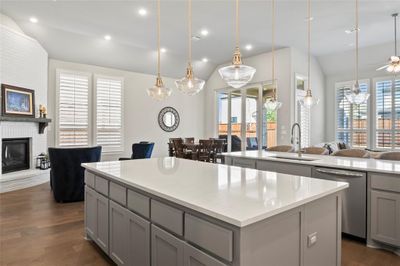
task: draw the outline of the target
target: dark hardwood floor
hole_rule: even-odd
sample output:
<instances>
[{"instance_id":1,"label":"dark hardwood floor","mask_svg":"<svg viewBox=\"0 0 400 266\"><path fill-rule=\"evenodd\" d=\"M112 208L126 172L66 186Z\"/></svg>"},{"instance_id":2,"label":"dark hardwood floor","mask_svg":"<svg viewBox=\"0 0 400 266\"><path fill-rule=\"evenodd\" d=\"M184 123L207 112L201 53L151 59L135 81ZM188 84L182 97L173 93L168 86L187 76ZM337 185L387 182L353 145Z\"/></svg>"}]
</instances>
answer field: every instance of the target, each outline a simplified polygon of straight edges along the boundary
<instances>
[{"instance_id":1,"label":"dark hardwood floor","mask_svg":"<svg viewBox=\"0 0 400 266\"><path fill-rule=\"evenodd\" d=\"M62 265L109 265L113 264L96 246L89 241L84 240L83 223L83 217L84 207L83 202L59 204L54 201L48 183L22 190L0 194L0 265L4 266L19 265L49 265L53 266ZM386 251L371 249L356 241L344 239L342 245L342 265L355 266L400 266L400 257Z\"/></svg>"}]
</instances>

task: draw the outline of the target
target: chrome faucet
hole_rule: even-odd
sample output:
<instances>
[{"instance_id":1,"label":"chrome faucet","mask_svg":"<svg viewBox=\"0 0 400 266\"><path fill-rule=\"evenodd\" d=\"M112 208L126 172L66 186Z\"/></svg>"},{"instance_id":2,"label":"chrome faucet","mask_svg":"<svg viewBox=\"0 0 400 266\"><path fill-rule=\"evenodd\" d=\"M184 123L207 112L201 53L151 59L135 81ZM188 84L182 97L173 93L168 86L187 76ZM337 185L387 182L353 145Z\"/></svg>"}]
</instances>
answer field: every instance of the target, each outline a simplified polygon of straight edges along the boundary
<instances>
[{"instance_id":1,"label":"chrome faucet","mask_svg":"<svg viewBox=\"0 0 400 266\"><path fill-rule=\"evenodd\" d=\"M292 125L291 132L291 144L294 145L295 143L294 134L294 130L297 125L298 129L298 142L297 140L298 147L297 154L298 152L298 157L302 157L301 142L301 128L299 123L295 123Z\"/></svg>"}]
</instances>

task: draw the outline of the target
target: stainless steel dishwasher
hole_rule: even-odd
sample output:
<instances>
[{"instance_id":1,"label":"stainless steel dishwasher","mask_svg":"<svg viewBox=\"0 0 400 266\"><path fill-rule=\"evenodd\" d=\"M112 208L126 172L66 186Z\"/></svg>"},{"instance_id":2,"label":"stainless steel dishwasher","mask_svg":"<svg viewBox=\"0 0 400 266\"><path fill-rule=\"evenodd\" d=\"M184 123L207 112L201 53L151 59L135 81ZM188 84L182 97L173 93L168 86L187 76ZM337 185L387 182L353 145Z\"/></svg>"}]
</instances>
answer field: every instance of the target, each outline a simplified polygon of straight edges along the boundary
<instances>
[{"instance_id":1,"label":"stainless steel dishwasher","mask_svg":"<svg viewBox=\"0 0 400 266\"><path fill-rule=\"evenodd\" d=\"M342 232L364 239L366 238L366 223L367 219L366 208L367 203L366 201L367 183L366 174L367 173L340 169L326 168L314 167L312 173L312 177L329 180L348 182L350 187L342 192Z\"/></svg>"}]
</instances>

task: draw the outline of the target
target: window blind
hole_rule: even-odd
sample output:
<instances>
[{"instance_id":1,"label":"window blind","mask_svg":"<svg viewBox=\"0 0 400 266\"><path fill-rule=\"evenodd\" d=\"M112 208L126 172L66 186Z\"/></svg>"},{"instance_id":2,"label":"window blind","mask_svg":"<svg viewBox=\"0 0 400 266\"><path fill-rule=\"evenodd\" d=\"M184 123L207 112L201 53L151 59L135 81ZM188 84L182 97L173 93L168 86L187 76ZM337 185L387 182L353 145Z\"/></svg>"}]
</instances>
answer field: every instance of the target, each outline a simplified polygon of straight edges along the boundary
<instances>
[{"instance_id":1,"label":"window blind","mask_svg":"<svg viewBox=\"0 0 400 266\"><path fill-rule=\"evenodd\" d=\"M96 144L102 146L104 152L113 152L122 151L122 79L105 78L97 77L96 80Z\"/></svg>"},{"instance_id":2,"label":"window blind","mask_svg":"<svg viewBox=\"0 0 400 266\"><path fill-rule=\"evenodd\" d=\"M58 140L58 145L61 146L71 147L76 146L88 146L89 144L89 76L69 73L59 73L59 102L58 123L59 127Z\"/></svg>"},{"instance_id":3,"label":"window blind","mask_svg":"<svg viewBox=\"0 0 400 266\"><path fill-rule=\"evenodd\" d=\"M367 147L368 143L367 133L368 123L368 103L357 105L353 105L348 102L345 96L346 93L350 92L352 84L352 82L348 82L348 84L341 86L336 89L336 138L340 141L349 144L354 147L359 147L363 148ZM360 90L363 92L368 92L368 84L364 82L360 82Z\"/></svg>"},{"instance_id":4,"label":"window blind","mask_svg":"<svg viewBox=\"0 0 400 266\"><path fill-rule=\"evenodd\" d=\"M376 110L375 114L376 124L376 133L375 137L376 143L376 147L379 148L393 149L400 148L400 80L395 80L390 79L386 80L380 80L375 83L375 92Z\"/></svg>"}]
</instances>

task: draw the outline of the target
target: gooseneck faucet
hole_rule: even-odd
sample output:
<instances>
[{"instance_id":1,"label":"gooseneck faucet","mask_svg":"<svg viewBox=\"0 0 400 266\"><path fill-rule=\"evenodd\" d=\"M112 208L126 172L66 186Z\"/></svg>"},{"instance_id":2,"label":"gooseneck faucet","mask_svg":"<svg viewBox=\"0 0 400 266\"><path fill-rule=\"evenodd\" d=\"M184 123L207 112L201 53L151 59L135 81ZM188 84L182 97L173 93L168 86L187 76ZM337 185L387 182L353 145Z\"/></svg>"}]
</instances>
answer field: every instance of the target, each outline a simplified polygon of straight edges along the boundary
<instances>
[{"instance_id":1,"label":"gooseneck faucet","mask_svg":"<svg viewBox=\"0 0 400 266\"><path fill-rule=\"evenodd\" d=\"M292 125L291 132L291 144L294 145L295 143L294 135L294 131L296 126L298 127L298 138L297 145L298 143L298 148L297 152L299 157L303 156L302 155L301 146L301 128L299 123L295 123Z\"/></svg>"}]
</instances>

